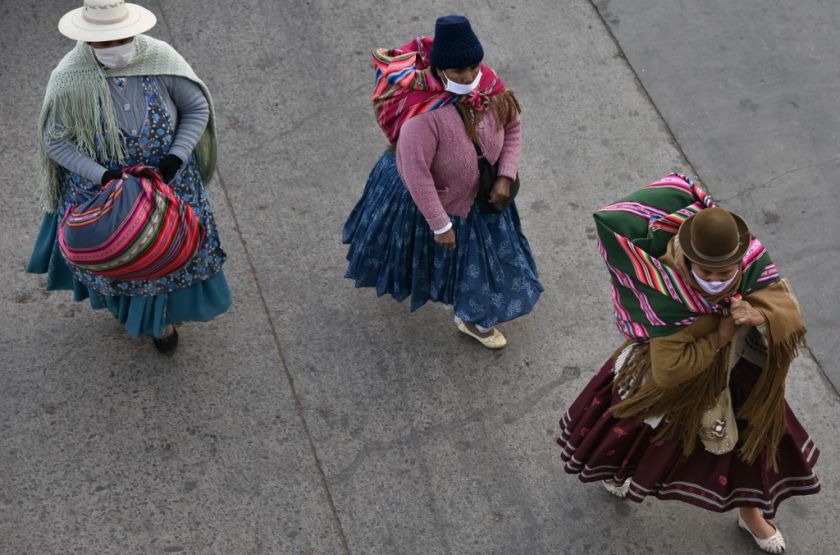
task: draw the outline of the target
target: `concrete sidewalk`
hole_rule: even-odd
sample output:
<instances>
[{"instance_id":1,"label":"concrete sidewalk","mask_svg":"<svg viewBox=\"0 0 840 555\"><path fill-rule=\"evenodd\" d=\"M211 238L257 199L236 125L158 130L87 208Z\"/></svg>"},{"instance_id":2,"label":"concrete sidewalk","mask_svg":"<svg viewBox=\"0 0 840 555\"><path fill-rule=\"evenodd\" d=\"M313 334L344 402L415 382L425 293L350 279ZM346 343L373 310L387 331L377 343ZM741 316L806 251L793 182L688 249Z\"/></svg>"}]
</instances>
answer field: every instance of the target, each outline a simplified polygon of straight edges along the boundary
<instances>
[{"instance_id":1,"label":"concrete sidewalk","mask_svg":"<svg viewBox=\"0 0 840 555\"><path fill-rule=\"evenodd\" d=\"M170 42L190 61L215 94L221 146L219 173L210 191L229 258L226 269L234 294L234 309L209 325L185 325L176 357L160 358L148 342L133 343L105 313L95 313L63 292L46 294L39 279L23 272L41 218L33 200L35 123L49 71L72 44L59 35L54 24L76 2L51 0L36 4L0 3L7 32L0 34L0 76L3 185L0 189L0 247L8 263L0 269L5 288L0 315L0 439L0 553L326 553L507 554L744 553L753 548L733 518L669 502L625 503L564 473L553 440L561 414L620 341L611 320L607 277L595 247L591 211L639 185L688 165L593 6L582 0L430 4L298 2L153 1L145 3L161 20L151 34ZM524 133L520 211L547 291L532 315L504 327L511 345L494 354L458 335L446 310L431 305L416 312L343 280L345 247L340 244L340 230L385 142L370 111L371 48L397 45L415 34L432 34L435 16L453 12L469 14L491 63L522 100ZM789 400L821 448L822 495L785 501L778 518L792 553L833 553L839 464L833 430L840 413L838 399L812 359L803 355L791 372Z\"/></svg>"}]
</instances>

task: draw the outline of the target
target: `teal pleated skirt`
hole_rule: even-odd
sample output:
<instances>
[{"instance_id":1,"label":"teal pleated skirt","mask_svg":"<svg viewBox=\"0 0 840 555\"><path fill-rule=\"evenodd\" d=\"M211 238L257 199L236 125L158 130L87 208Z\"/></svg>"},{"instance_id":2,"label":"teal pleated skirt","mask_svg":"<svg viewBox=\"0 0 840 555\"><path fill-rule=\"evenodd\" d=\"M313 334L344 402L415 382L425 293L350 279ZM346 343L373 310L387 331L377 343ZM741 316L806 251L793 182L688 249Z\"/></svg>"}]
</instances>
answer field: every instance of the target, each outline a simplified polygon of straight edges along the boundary
<instances>
[{"instance_id":1,"label":"teal pleated skirt","mask_svg":"<svg viewBox=\"0 0 840 555\"><path fill-rule=\"evenodd\" d=\"M223 270L206 280L169 293L152 296L111 296L98 293L74 278L59 249L57 242L58 215L46 213L44 217L27 270L31 273L48 275L46 289L50 291L61 290L73 291L75 301L80 302L88 299L93 309L108 309L129 334L136 338L143 336L163 337L166 325L190 321L206 322L225 312L232 303L231 294Z\"/></svg>"}]
</instances>

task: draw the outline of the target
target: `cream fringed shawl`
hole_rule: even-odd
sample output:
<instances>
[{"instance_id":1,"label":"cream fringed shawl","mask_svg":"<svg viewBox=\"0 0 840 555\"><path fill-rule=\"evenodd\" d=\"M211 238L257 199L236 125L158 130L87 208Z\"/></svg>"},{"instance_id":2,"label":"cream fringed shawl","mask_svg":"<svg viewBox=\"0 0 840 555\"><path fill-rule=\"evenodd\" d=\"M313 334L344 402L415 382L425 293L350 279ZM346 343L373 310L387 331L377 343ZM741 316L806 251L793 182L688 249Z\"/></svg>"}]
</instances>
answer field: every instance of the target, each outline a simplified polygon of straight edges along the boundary
<instances>
[{"instance_id":1,"label":"cream fringed shawl","mask_svg":"<svg viewBox=\"0 0 840 555\"><path fill-rule=\"evenodd\" d=\"M165 42L143 35L135 36L137 55L127 67L117 70L103 68L98 62L87 44L80 41L61 61L53 71L48 84L38 124L38 145L40 172L39 201L44 210L55 214L59 206L61 194L59 182L61 168L46 154L45 135L70 143L83 154L99 161L115 161L122 163L125 158L125 143L118 125L107 78L116 76L125 77L156 75L173 75L186 78L199 85L207 98L210 109L210 116L207 126L194 151L196 155L201 173L208 182L215 171L217 156L217 147L214 106L208 88L196 75L191 67L177 51ZM61 126L56 126L56 115L61 118Z\"/></svg>"}]
</instances>

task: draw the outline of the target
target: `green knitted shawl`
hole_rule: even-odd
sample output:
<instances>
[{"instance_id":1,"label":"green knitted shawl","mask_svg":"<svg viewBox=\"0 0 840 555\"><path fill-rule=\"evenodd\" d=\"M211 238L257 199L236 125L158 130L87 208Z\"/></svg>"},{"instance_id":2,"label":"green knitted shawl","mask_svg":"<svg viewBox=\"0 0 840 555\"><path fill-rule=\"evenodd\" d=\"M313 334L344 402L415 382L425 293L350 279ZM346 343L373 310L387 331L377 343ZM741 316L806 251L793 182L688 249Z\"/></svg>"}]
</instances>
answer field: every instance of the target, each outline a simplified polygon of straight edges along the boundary
<instances>
[{"instance_id":1,"label":"green knitted shawl","mask_svg":"<svg viewBox=\"0 0 840 555\"><path fill-rule=\"evenodd\" d=\"M191 67L177 51L165 42L139 34L135 39L137 50L136 58L126 67L118 70L103 68L97 61L90 47L81 40L61 61L53 71L48 83L38 125L38 145L40 168L40 184L38 195L41 206L51 214L57 211L61 196L59 181L61 168L47 156L44 139L45 134L73 145L83 154L99 161L117 161L121 163L125 160L125 143L118 125L110 91L106 78L118 76L124 77L158 75L173 75L187 78L201 87L209 103L210 113L208 124L194 151L202 174L209 182L215 170L217 157L214 107L208 88L196 75ZM60 115L64 130L56 129L55 115Z\"/></svg>"}]
</instances>

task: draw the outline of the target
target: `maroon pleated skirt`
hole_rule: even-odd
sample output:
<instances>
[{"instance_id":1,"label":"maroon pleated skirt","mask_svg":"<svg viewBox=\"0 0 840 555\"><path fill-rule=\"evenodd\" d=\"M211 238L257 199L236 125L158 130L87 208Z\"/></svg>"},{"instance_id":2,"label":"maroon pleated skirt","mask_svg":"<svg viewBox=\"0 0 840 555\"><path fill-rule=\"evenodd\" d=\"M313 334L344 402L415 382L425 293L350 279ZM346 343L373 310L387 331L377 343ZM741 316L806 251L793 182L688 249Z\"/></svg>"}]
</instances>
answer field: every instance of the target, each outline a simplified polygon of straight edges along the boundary
<instances>
[{"instance_id":1,"label":"maroon pleated skirt","mask_svg":"<svg viewBox=\"0 0 840 555\"><path fill-rule=\"evenodd\" d=\"M820 481L813 471L820 452L787 404L785 408L786 430L779 447L778 472L774 471L763 454L752 464L746 463L736 455L742 445L746 423L738 420L740 438L735 450L722 456L705 451L700 441L691 456L683 456L681 442L677 440L654 445L650 440L656 434L650 426L636 419L618 419L608 409L621 400L613 391L613 360L609 360L585 388L560 421L561 432L557 440L566 472L576 474L584 482L612 479L620 483L630 477L629 499L638 502L649 496L665 500L680 500L715 512L724 512L737 507L758 507L766 518L773 518L781 501L791 496L815 494L820 491ZM733 405L736 411L746 399L762 369L742 359L732 371L730 382Z\"/></svg>"}]
</instances>

